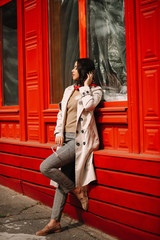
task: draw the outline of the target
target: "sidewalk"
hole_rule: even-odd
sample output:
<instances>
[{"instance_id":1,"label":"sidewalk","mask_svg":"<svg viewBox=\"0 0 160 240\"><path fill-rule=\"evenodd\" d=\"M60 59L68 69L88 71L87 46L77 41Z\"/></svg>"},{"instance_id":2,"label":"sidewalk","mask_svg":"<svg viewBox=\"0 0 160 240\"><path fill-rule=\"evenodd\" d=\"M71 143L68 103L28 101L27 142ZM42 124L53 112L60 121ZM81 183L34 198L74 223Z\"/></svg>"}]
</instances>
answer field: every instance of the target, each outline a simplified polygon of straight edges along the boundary
<instances>
[{"instance_id":1,"label":"sidewalk","mask_svg":"<svg viewBox=\"0 0 160 240\"><path fill-rule=\"evenodd\" d=\"M117 240L99 231L85 225L84 224L72 219L66 215L63 215L61 220L62 232L58 233L51 234L46 237L39 237L35 235L35 232L45 226L48 222L50 218L51 212L51 208L47 207L32 199L16 192L10 189L0 185L0 240L61 240L103 240Z\"/></svg>"}]
</instances>

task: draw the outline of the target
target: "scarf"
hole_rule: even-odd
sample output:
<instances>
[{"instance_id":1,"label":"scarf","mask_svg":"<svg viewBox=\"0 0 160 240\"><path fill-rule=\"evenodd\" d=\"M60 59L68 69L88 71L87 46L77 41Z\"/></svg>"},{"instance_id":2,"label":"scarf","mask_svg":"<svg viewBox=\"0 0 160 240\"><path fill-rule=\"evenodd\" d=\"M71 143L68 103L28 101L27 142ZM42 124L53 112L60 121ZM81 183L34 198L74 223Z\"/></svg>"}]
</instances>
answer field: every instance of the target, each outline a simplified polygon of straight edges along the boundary
<instances>
[{"instance_id":1,"label":"scarf","mask_svg":"<svg viewBox=\"0 0 160 240\"><path fill-rule=\"evenodd\" d=\"M74 89L76 90L80 90L78 89L82 86L78 86L74 85ZM96 87L98 85L94 84L90 84L89 87L93 86Z\"/></svg>"}]
</instances>

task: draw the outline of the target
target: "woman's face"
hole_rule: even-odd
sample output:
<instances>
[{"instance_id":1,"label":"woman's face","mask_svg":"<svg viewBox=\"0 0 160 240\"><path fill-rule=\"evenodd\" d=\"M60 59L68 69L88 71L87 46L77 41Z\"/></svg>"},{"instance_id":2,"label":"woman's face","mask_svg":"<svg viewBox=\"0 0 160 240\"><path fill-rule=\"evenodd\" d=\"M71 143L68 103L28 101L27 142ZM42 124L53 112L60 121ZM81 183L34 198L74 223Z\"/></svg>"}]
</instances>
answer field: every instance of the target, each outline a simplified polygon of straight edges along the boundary
<instances>
[{"instance_id":1,"label":"woman's face","mask_svg":"<svg viewBox=\"0 0 160 240\"><path fill-rule=\"evenodd\" d=\"M76 61L73 69L72 72L72 77L74 81L79 79L79 75L77 67L77 63Z\"/></svg>"}]
</instances>

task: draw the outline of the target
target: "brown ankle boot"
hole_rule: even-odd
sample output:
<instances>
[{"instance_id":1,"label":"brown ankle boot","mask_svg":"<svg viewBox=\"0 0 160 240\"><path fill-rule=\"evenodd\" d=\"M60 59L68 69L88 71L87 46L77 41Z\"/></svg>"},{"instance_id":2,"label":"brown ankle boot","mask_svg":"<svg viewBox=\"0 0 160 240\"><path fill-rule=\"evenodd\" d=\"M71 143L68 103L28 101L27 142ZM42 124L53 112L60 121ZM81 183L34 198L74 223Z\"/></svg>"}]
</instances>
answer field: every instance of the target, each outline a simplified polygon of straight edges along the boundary
<instances>
[{"instance_id":1,"label":"brown ankle boot","mask_svg":"<svg viewBox=\"0 0 160 240\"><path fill-rule=\"evenodd\" d=\"M72 190L71 192L75 195L76 195L76 196L81 203L82 207L85 211L88 209L88 199L87 190L87 186L83 186L85 187L78 187Z\"/></svg>"},{"instance_id":2,"label":"brown ankle boot","mask_svg":"<svg viewBox=\"0 0 160 240\"><path fill-rule=\"evenodd\" d=\"M36 232L36 235L39 236L45 236L51 233L56 233L61 231L61 227L59 223L57 223L57 225L56 223L54 227L52 227L52 228L47 225L42 229L40 231Z\"/></svg>"}]
</instances>

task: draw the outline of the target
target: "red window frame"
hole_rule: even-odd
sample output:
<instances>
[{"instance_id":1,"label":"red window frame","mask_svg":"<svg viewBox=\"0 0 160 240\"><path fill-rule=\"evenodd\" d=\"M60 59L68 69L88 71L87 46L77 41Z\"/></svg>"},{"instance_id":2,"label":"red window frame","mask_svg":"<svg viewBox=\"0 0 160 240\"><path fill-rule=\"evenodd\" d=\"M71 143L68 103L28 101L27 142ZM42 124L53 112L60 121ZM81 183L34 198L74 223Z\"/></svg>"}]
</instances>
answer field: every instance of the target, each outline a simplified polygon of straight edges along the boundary
<instances>
[{"instance_id":1,"label":"red window frame","mask_svg":"<svg viewBox=\"0 0 160 240\"><path fill-rule=\"evenodd\" d=\"M11 110L12 114L14 112L18 112L19 110L19 105L9 106L3 106L3 97L2 90L3 92L2 85L2 56L1 51L2 47L2 43L1 28L2 24L1 23L1 12L0 14L0 110L3 110L1 109L5 110L6 108L6 110L13 109ZM0 3L0 7L1 7L8 3L12 1L13 0L2 0ZM18 20L17 22L17 41L18 39Z\"/></svg>"},{"instance_id":2,"label":"red window frame","mask_svg":"<svg viewBox=\"0 0 160 240\"><path fill-rule=\"evenodd\" d=\"M18 121L20 124L20 132L21 130L20 138L21 142L26 140L26 109L25 111L26 106L26 102L25 97L26 99L25 90L25 78L24 61L25 63L24 54L24 31L23 6L23 1L21 0L17 0L17 35L18 55L18 78L19 98L19 105L11 106L3 106L2 99L3 99L2 92L2 77L1 56L1 21L0 24L0 120ZM12 1L13 0L1 0L0 3L0 7L1 7L8 3ZM21 109L20 113L19 109Z\"/></svg>"},{"instance_id":3,"label":"red window frame","mask_svg":"<svg viewBox=\"0 0 160 240\"><path fill-rule=\"evenodd\" d=\"M126 40L126 51L127 73L127 92L128 101L105 102L100 106L99 110L100 112L105 110L107 115L108 110L113 112L115 116L118 112L117 119L118 119L120 111L124 115L125 113L126 117L129 131L130 144L129 151L132 152L139 153L139 110L138 87L138 70L137 66L138 62L137 57L137 50L136 15L136 4L134 0L129 1L125 0L125 18ZM43 40L44 48L44 56L47 56L44 60L44 75L46 86L44 99L45 105L44 115L53 114L55 115L58 110L58 104L50 104L50 92L49 59L49 37ZM79 31L80 53L80 57L87 57L87 38L86 15L86 0L78 0L79 8ZM49 36L48 27L48 7L47 0L42 3L44 11L43 12L43 36ZM113 124L116 124L118 121L113 118Z\"/></svg>"},{"instance_id":4,"label":"red window frame","mask_svg":"<svg viewBox=\"0 0 160 240\"><path fill-rule=\"evenodd\" d=\"M87 57L87 29L86 22L87 24L86 17L86 0L78 0L79 8L79 31L80 57L83 58ZM53 109L57 109L57 104L51 104L50 101L50 93L49 72L49 68L46 72L46 77L48 78L47 91L47 96L48 96L46 100L47 104L46 108ZM103 103L102 107L113 107L115 108L120 106L124 107L128 107L128 101L117 101L113 102L107 102ZM49 67L49 38L46 43L46 38L44 43L46 48L46 44L48 44L46 63L46 67L48 65ZM46 22L47 24L42 26L44 27L43 28L44 34L48 34L49 37L48 29L48 23ZM48 20L48 10L47 1L45 1L46 8L43 9L47 9L47 12L43 12L43 14L46 19L47 16L47 22ZM129 72L128 65L127 68L127 86L128 84L128 79L130 74ZM128 46L127 48L127 38L126 41L126 47L128 51L130 47ZM126 2L125 10L128 7ZM125 15L128 15L127 10ZM127 30L127 25L126 27L126 32Z\"/></svg>"},{"instance_id":5,"label":"red window frame","mask_svg":"<svg viewBox=\"0 0 160 240\"><path fill-rule=\"evenodd\" d=\"M83 58L87 57L87 29L86 22L87 24L86 17L86 0L79 0L79 30L80 52L80 57ZM127 107L128 105L128 101L116 101L112 102L105 102L102 107L120 107L118 106Z\"/></svg>"},{"instance_id":6,"label":"red window frame","mask_svg":"<svg viewBox=\"0 0 160 240\"><path fill-rule=\"evenodd\" d=\"M130 152L140 153L140 144L139 121L139 110L138 87L138 81L137 58L137 51L136 18L135 20L136 12L136 4L134 0L129 1L125 0L125 19L126 41L126 52L127 74L127 101L104 102L101 107L112 110L114 113L118 112L120 108L123 108L127 115L125 116L127 117L130 140L130 146L129 148ZM79 23L80 45L80 57L87 57L87 45L86 10L86 0L79 0Z\"/></svg>"}]
</instances>

